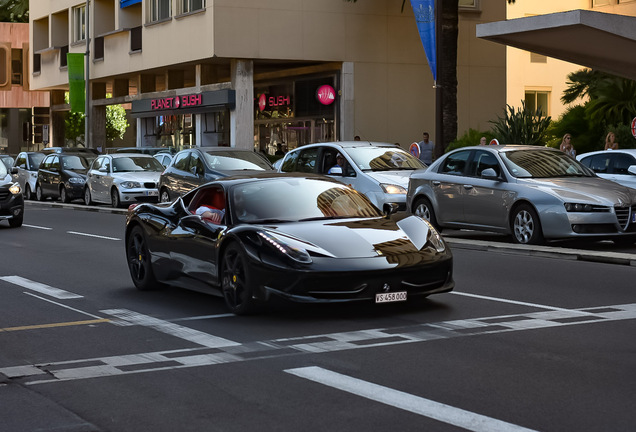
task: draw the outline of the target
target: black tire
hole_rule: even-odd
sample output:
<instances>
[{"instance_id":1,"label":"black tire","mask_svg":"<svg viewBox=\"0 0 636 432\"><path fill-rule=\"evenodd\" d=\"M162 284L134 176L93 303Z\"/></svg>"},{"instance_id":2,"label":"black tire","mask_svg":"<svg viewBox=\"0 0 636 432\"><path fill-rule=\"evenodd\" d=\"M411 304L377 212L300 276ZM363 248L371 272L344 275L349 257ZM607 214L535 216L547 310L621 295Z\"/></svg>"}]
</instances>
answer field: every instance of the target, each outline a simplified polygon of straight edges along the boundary
<instances>
[{"instance_id":1,"label":"black tire","mask_svg":"<svg viewBox=\"0 0 636 432\"><path fill-rule=\"evenodd\" d=\"M231 312L237 315L246 315L256 312L259 302L253 298L253 284L246 256L241 247L236 243L232 243L225 251L221 265L221 285L223 296L227 306Z\"/></svg>"},{"instance_id":2,"label":"black tire","mask_svg":"<svg viewBox=\"0 0 636 432\"><path fill-rule=\"evenodd\" d=\"M165 203L163 202L170 202L170 196L169 192L167 188L162 188L160 192L160 195L159 202Z\"/></svg>"},{"instance_id":3,"label":"black tire","mask_svg":"<svg viewBox=\"0 0 636 432\"><path fill-rule=\"evenodd\" d=\"M23 215L21 214L20 216L14 217L8 220L10 228L17 228L22 226L23 222Z\"/></svg>"},{"instance_id":4,"label":"black tire","mask_svg":"<svg viewBox=\"0 0 636 432\"><path fill-rule=\"evenodd\" d=\"M84 191L84 204L88 206L90 206L93 202L91 196L89 187L87 186Z\"/></svg>"},{"instance_id":5,"label":"black tire","mask_svg":"<svg viewBox=\"0 0 636 432\"><path fill-rule=\"evenodd\" d=\"M31 189L29 184L27 183L25 186L24 198L27 200L32 200L34 199L34 195L32 190Z\"/></svg>"},{"instance_id":6,"label":"black tire","mask_svg":"<svg viewBox=\"0 0 636 432\"><path fill-rule=\"evenodd\" d=\"M439 225L436 218L434 210L430 201L426 198L418 198L413 207L413 214L427 220L441 233L442 229Z\"/></svg>"},{"instance_id":7,"label":"black tire","mask_svg":"<svg viewBox=\"0 0 636 432\"><path fill-rule=\"evenodd\" d=\"M535 245L545 243L539 218L533 207L527 204L521 204L515 208L511 214L510 222L513 242L520 244L531 244Z\"/></svg>"},{"instance_id":8,"label":"black tire","mask_svg":"<svg viewBox=\"0 0 636 432\"><path fill-rule=\"evenodd\" d=\"M37 202L38 201L44 201L45 199L40 185L38 184L36 184L36 191L35 193Z\"/></svg>"},{"instance_id":9,"label":"black tire","mask_svg":"<svg viewBox=\"0 0 636 432\"><path fill-rule=\"evenodd\" d=\"M68 203L70 202L70 198L66 189L64 186L61 186L60 191L60 200L64 203Z\"/></svg>"},{"instance_id":10,"label":"black tire","mask_svg":"<svg viewBox=\"0 0 636 432\"><path fill-rule=\"evenodd\" d=\"M111 206L114 208L119 208L121 207L121 203L118 190L114 187L111 191Z\"/></svg>"},{"instance_id":11,"label":"black tire","mask_svg":"<svg viewBox=\"0 0 636 432\"><path fill-rule=\"evenodd\" d=\"M149 253L146 242L145 234L140 226L135 226L131 231L127 240L126 253L129 270L134 284L140 290L150 290L159 288L160 285L155 278Z\"/></svg>"}]
</instances>

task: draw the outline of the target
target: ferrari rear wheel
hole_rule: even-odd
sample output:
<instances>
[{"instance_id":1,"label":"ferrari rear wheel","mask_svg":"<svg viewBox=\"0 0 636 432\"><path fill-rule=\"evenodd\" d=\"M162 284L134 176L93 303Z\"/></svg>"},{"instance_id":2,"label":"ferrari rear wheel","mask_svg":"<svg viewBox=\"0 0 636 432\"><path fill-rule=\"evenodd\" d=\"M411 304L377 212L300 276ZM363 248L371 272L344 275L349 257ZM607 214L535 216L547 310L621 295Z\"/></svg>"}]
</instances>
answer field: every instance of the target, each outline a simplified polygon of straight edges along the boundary
<instances>
[{"instance_id":1,"label":"ferrari rear wheel","mask_svg":"<svg viewBox=\"0 0 636 432\"><path fill-rule=\"evenodd\" d=\"M253 296L253 287L251 275L249 270L246 256L241 247L236 243L229 245L226 250L223 257L221 278L222 290L226 304L232 313L239 315L244 315L253 313L257 310L258 302Z\"/></svg>"},{"instance_id":2,"label":"ferrari rear wheel","mask_svg":"<svg viewBox=\"0 0 636 432\"><path fill-rule=\"evenodd\" d=\"M143 230L140 226L136 226L132 230L128 238L126 250L127 260L132 280L139 290L149 290L158 288L159 285L154 275L151 263L149 252L147 248L146 239Z\"/></svg>"}]
</instances>

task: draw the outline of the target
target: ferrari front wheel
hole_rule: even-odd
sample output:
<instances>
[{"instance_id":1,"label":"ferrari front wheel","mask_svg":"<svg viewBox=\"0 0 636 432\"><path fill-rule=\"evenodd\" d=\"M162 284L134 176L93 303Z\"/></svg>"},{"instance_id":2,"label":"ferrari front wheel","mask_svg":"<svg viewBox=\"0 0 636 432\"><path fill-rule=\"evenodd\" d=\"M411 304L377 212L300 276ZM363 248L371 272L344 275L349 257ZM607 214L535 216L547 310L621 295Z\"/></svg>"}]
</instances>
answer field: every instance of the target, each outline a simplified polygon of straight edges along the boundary
<instances>
[{"instance_id":1,"label":"ferrari front wheel","mask_svg":"<svg viewBox=\"0 0 636 432\"><path fill-rule=\"evenodd\" d=\"M257 310L258 302L253 296L253 288L252 279L248 265L247 258L239 244L235 243L228 246L223 257L221 277L221 285L223 296L227 305L231 312L237 315L244 315L253 313Z\"/></svg>"},{"instance_id":2,"label":"ferrari front wheel","mask_svg":"<svg viewBox=\"0 0 636 432\"><path fill-rule=\"evenodd\" d=\"M145 235L141 226L137 226L132 229L127 241L126 252L128 265L132 280L136 287L140 290L149 290L157 288L159 285L154 275L149 252L147 247Z\"/></svg>"}]
</instances>

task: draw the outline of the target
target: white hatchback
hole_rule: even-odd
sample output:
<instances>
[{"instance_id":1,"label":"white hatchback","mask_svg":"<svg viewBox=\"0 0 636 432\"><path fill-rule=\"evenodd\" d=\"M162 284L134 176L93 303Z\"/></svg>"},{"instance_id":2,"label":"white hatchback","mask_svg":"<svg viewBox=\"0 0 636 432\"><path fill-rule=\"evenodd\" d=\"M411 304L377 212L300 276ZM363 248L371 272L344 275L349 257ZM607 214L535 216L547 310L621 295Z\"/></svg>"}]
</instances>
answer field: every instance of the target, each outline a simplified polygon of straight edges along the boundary
<instances>
[{"instance_id":1,"label":"white hatchback","mask_svg":"<svg viewBox=\"0 0 636 432\"><path fill-rule=\"evenodd\" d=\"M582 154L576 157L581 163L594 171L599 177L611 180L624 186L632 188L636 188L636 149L621 149L615 150L596 151Z\"/></svg>"},{"instance_id":2,"label":"white hatchback","mask_svg":"<svg viewBox=\"0 0 636 432\"><path fill-rule=\"evenodd\" d=\"M84 200L86 205L90 205L94 202L109 203L114 207L119 207L123 205L138 202L158 202L159 195L158 188L159 177L164 168L162 164L153 156L144 154L117 153L115 154L101 155L94 160L87 173L86 187L84 193Z\"/></svg>"}]
</instances>

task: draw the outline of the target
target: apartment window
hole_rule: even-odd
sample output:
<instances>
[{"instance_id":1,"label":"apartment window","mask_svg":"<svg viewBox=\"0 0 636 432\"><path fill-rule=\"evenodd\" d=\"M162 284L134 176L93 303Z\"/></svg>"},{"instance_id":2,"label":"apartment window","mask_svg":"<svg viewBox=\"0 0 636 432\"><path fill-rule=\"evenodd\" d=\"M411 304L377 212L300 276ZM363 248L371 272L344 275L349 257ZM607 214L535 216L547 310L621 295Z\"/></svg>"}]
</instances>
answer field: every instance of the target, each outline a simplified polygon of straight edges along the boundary
<instances>
[{"instance_id":1,"label":"apartment window","mask_svg":"<svg viewBox=\"0 0 636 432\"><path fill-rule=\"evenodd\" d=\"M525 90L525 105L528 110L534 112L538 109L540 109L543 116L550 116L549 101L550 91L545 91Z\"/></svg>"},{"instance_id":2,"label":"apartment window","mask_svg":"<svg viewBox=\"0 0 636 432\"><path fill-rule=\"evenodd\" d=\"M182 14L204 9L206 6L206 0L178 0L178 4L181 6L179 12Z\"/></svg>"},{"instance_id":3,"label":"apartment window","mask_svg":"<svg viewBox=\"0 0 636 432\"><path fill-rule=\"evenodd\" d=\"M23 67L22 56L23 54L22 49L11 49L11 68L12 72L11 79L12 84L22 85L22 77Z\"/></svg>"},{"instance_id":4,"label":"apartment window","mask_svg":"<svg viewBox=\"0 0 636 432\"><path fill-rule=\"evenodd\" d=\"M480 0L459 0L459 8L462 9L470 11L470 10L479 11L480 9Z\"/></svg>"},{"instance_id":5,"label":"apartment window","mask_svg":"<svg viewBox=\"0 0 636 432\"><path fill-rule=\"evenodd\" d=\"M149 13L150 21L153 22L162 20L170 18L171 14L171 0L149 0Z\"/></svg>"},{"instance_id":6,"label":"apartment window","mask_svg":"<svg viewBox=\"0 0 636 432\"><path fill-rule=\"evenodd\" d=\"M85 6L81 6L73 8L73 41L77 42L86 40L86 11Z\"/></svg>"}]
</instances>

